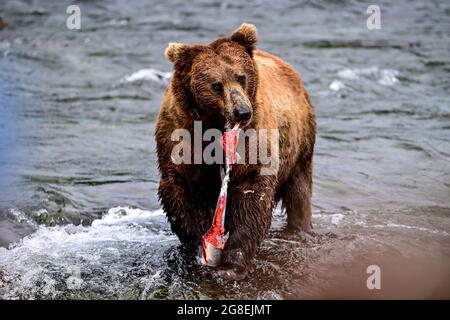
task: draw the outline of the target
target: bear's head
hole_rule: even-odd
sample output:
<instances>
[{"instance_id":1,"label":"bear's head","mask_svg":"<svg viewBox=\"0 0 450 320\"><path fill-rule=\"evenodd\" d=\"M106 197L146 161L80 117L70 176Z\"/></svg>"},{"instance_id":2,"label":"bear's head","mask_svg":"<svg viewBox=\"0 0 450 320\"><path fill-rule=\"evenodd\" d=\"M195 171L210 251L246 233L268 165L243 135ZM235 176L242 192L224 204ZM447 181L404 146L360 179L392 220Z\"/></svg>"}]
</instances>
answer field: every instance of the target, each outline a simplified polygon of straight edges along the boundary
<instances>
[{"instance_id":1,"label":"bear's head","mask_svg":"<svg viewBox=\"0 0 450 320\"><path fill-rule=\"evenodd\" d=\"M176 99L180 102L182 106L211 125L220 129L233 126L239 122L242 128L250 124L253 115L257 81L257 73L252 57L257 39L256 26L244 23L228 37L220 38L207 45L190 45L175 43L170 43L165 52L166 58L174 64L174 75L172 81L172 89Z\"/></svg>"}]
</instances>

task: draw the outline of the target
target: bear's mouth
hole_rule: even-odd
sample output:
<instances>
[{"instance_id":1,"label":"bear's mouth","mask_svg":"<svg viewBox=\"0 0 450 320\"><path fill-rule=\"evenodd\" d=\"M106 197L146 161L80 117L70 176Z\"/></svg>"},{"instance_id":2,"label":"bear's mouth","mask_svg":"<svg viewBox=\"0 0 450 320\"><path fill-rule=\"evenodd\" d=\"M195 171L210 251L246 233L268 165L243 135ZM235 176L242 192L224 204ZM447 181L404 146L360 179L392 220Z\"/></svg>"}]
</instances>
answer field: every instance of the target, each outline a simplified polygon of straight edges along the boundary
<instances>
[{"instance_id":1,"label":"bear's mouth","mask_svg":"<svg viewBox=\"0 0 450 320\"><path fill-rule=\"evenodd\" d=\"M250 119L238 121L234 120L234 119L226 121L224 129L226 129L228 130L232 128L237 124L239 123L239 127L242 129L243 129L249 126L252 120L252 116Z\"/></svg>"},{"instance_id":2,"label":"bear's mouth","mask_svg":"<svg viewBox=\"0 0 450 320\"><path fill-rule=\"evenodd\" d=\"M249 118L251 119L239 121L240 128L244 128L248 126L251 122L252 118Z\"/></svg>"}]
</instances>

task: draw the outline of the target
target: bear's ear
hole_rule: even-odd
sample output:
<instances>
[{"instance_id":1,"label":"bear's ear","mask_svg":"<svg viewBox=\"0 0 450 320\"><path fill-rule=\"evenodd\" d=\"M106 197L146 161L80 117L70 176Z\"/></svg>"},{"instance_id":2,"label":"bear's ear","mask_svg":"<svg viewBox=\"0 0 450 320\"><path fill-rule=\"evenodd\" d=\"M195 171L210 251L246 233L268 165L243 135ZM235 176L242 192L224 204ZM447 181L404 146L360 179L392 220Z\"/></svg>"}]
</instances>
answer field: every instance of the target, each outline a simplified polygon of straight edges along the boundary
<instances>
[{"instance_id":1,"label":"bear's ear","mask_svg":"<svg viewBox=\"0 0 450 320\"><path fill-rule=\"evenodd\" d=\"M256 27L252 24L244 23L242 23L232 34L230 38L233 41L241 45L245 48L248 53L251 53L255 47L257 40L257 31Z\"/></svg>"},{"instance_id":2,"label":"bear's ear","mask_svg":"<svg viewBox=\"0 0 450 320\"><path fill-rule=\"evenodd\" d=\"M188 49L188 45L184 44L176 43L169 43L169 46L166 48L165 53L165 57L174 64L181 59Z\"/></svg>"}]
</instances>

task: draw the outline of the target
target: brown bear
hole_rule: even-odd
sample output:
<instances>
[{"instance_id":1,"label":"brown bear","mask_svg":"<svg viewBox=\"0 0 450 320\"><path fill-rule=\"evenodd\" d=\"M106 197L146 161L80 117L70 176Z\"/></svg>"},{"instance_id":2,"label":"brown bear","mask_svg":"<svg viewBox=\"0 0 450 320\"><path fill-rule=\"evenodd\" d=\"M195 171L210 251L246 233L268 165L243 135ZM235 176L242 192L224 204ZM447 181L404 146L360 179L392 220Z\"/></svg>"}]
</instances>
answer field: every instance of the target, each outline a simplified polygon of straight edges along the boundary
<instances>
[{"instance_id":1,"label":"brown bear","mask_svg":"<svg viewBox=\"0 0 450 320\"><path fill-rule=\"evenodd\" d=\"M243 130L277 129L279 138L277 142L278 150L270 150L280 156L277 169L273 174L261 174L264 165L259 161L255 164L233 164L231 172L226 213L225 228L229 236L224 248L219 272L224 278L240 279L253 269L252 262L258 247L268 232L274 207L278 201L282 199L282 206L286 209L288 229L310 231L311 227L312 161L316 130L315 112L300 78L292 66L272 54L256 49L257 31L254 25L243 23L231 36L220 38L207 45L191 45L171 43L165 51L166 57L173 63L174 73L161 105L155 132L159 167L161 177L158 194L164 210L173 231L183 243L188 242L200 243L203 235L211 225L221 185L221 164L177 164L173 161L172 150L178 142L172 140L171 136L175 129L183 128L194 134L194 121L201 121L203 131L212 128L222 130L239 122ZM251 150L246 149L246 158Z\"/></svg>"}]
</instances>

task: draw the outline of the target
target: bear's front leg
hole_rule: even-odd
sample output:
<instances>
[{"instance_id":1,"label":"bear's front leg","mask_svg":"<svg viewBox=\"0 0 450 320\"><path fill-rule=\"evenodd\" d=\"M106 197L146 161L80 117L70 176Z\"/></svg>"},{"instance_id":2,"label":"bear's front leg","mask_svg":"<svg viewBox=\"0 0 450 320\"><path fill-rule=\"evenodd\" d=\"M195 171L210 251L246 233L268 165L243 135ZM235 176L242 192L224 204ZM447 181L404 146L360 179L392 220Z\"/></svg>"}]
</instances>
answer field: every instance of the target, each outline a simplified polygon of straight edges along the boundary
<instances>
[{"instance_id":1,"label":"bear's front leg","mask_svg":"<svg viewBox=\"0 0 450 320\"><path fill-rule=\"evenodd\" d=\"M186 243L191 242L200 244L203 234L209 229L214 213L214 207L217 200L217 193L220 187L220 177L211 173L207 176L213 178L196 181L190 180L175 174L167 175L163 175L160 181L158 193L163 208L173 231L182 243Z\"/></svg>"},{"instance_id":2,"label":"bear's front leg","mask_svg":"<svg viewBox=\"0 0 450 320\"><path fill-rule=\"evenodd\" d=\"M223 277L229 279L238 280L244 278L249 271L252 270L253 261L256 251L269 230L274 204L274 194L276 179L274 176L263 176L258 173L246 178L234 180L229 190L227 206L226 221L226 229L229 233L229 237L226 243L222 254L221 269L218 273Z\"/></svg>"}]
</instances>

